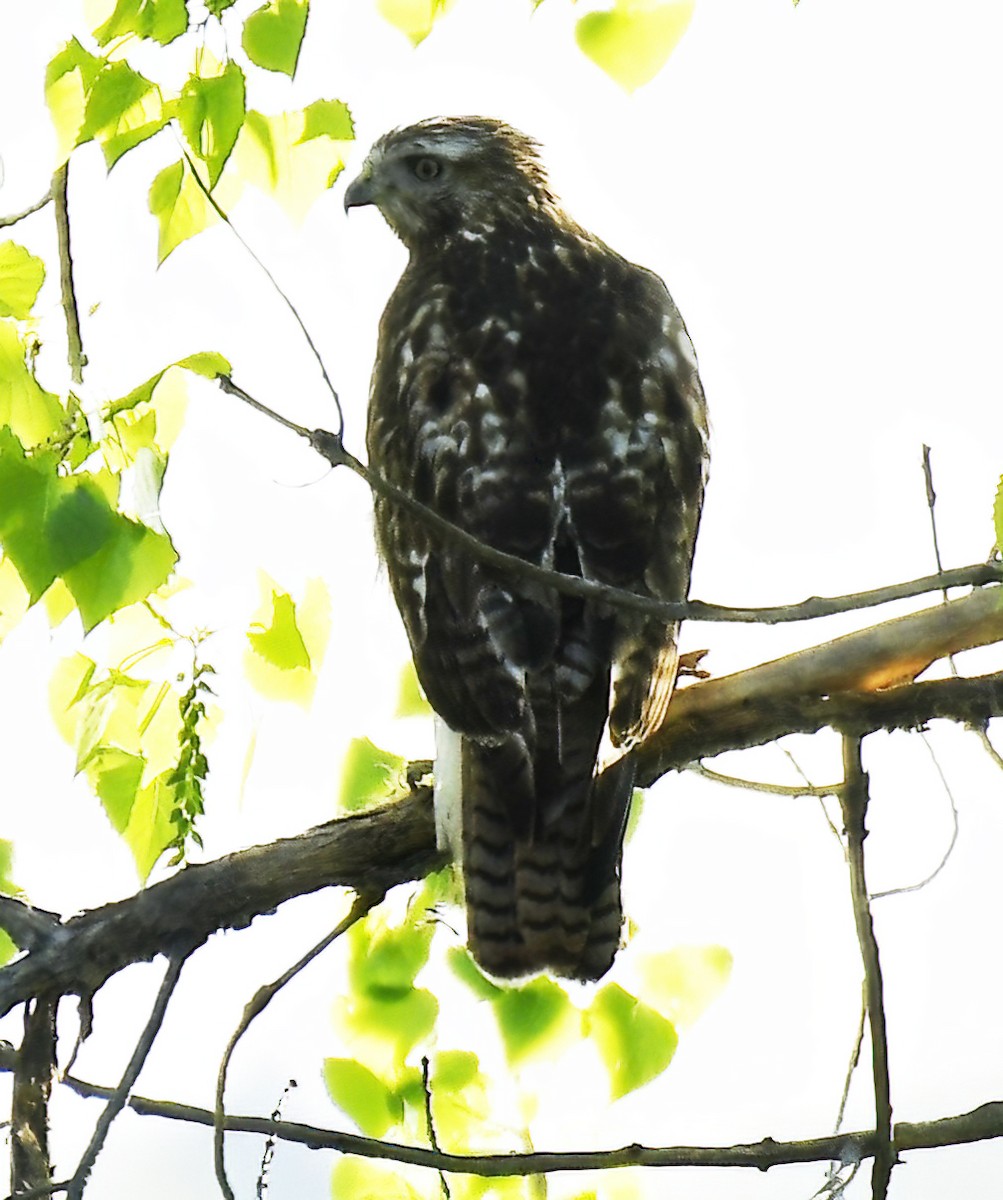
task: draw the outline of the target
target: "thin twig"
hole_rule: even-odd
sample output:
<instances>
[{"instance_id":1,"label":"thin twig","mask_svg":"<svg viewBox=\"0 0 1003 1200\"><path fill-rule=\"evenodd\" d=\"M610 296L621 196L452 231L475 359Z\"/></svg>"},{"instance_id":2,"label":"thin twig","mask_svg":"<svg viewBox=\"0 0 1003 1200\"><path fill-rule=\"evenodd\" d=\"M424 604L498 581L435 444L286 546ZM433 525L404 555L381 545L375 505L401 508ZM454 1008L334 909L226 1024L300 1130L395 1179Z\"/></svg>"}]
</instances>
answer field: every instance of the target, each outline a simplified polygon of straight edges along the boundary
<instances>
[{"instance_id":1,"label":"thin twig","mask_svg":"<svg viewBox=\"0 0 1003 1200\"><path fill-rule=\"evenodd\" d=\"M267 278L278 295L287 307L300 329L319 367L322 378L334 402L338 418L338 439L343 438L345 429L345 419L340 399L327 370L319 350L299 312L270 270L232 223L231 219L218 203L210 190L201 178L188 152L182 144L182 153L197 185L212 208Z\"/></svg>"},{"instance_id":2,"label":"thin twig","mask_svg":"<svg viewBox=\"0 0 1003 1200\"><path fill-rule=\"evenodd\" d=\"M96 1125L93 1135L66 1189L68 1200L80 1200L89 1175L104 1144L113 1121L127 1103L131 1089L139 1075L161 1027L169 1001L174 991L187 956L179 953L171 956L150 1016L118 1086L112 1094Z\"/></svg>"},{"instance_id":3,"label":"thin twig","mask_svg":"<svg viewBox=\"0 0 1003 1200\"><path fill-rule=\"evenodd\" d=\"M744 623L776 624L807 620L872 607L897 600L911 598L945 587L978 586L1003 581L1003 564L983 562L906 582L837 597L811 597L799 603L761 608L737 608L698 601L665 601L544 567L492 547L447 520L365 466L346 449L338 436L326 430L310 430L284 417L248 394L225 375L217 378L220 388L309 441L312 447L334 466L346 466L376 493L415 514L429 528L469 551L471 555L512 575L544 584L557 592L675 621L682 619Z\"/></svg>"},{"instance_id":4,"label":"thin twig","mask_svg":"<svg viewBox=\"0 0 1003 1200\"><path fill-rule=\"evenodd\" d=\"M859 1063L867 1016L867 984L865 979L862 984L862 992L858 1026L845 1076L844 1083L833 1132L839 1134L844 1118L853 1076ZM850 1179L840 1179L840 1174L847 1165L845 1161L833 1160L827 1176L827 1184L815 1195L822 1195L828 1190L829 1194L835 1196L840 1194ZM854 1174L859 1167L859 1161L852 1164Z\"/></svg>"},{"instance_id":5,"label":"thin twig","mask_svg":"<svg viewBox=\"0 0 1003 1200\"><path fill-rule=\"evenodd\" d=\"M831 833L839 846L845 860L846 853L844 841L825 804L826 796L839 796L839 787L830 792L827 790L819 795L819 807ZM808 776L789 749L784 747L783 752L797 773L809 788L813 786Z\"/></svg>"},{"instance_id":6,"label":"thin twig","mask_svg":"<svg viewBox=\"0 0 1003 1200\"><path fill-rule=\"evenodd\" d=\"M224 1102L228 1068L237 1044L255 1018L261 1013L284 986L371 909L381 901L384 892L358 893L346 917L312 948L275 980L259 988L245 1007L242 1017L227 1046L218 1073L213 1124L214 1130L214 1164L217 1181L225 1200L236 1200L226 1175L224 1149L224 1133L227 1125Z\"/></svg>"},{"instance_id":7,"label":"thin twig","mask_svg":"<svg viewBox=\"0 0 1003 1200\"><path fill-rule=\"evenodd\" d=\"M441 1149L438 1142L432 1111L432 1095L429 1076L429 1060L427 1056L423 1056L421 1060L423 1092L425 1108L426 1130L431 1148L435 1151L441 1153ZM448 1182L445 1173L440 1170L439 1174L442 1193L446 1200L450 1200L451 1194Z\"/></svg>"},{"instance_id":8,"label":"thin twig","mask_svg":"<svg viewBox=\"0 0 1003 1200\"><path fill-rule=\"evenodd\" d=\"M936 497L933 482L931 460L931 448L923 443L922 450L922 462L924 477L926 497L931 526L931 531L936 565L939 573L942 573L942 562L935 511ZM942 590L944 604L948 602L948 593L946 585Z\"/></svg>"},{"instance_id":9,"label":"thin twig","mask_svg":"<svg viewBox=\"0 0 1003 1200\"><path fill-rule=\"evenodd\" d=\"M865 973L865 986L872 1050L872 1070L875 1101L876 1137L872 1175L872 1200L885 1200L896 1155L892 1140L890 1088L882 976L878 949L866 886L863 845L867 834L865 822L868 802L868 777L863 768L861 754L861 736L843 734L844 785L840 795L847 838L852 900L858 940Z\"/></svg>"},{"instance_id":10,"label":"thin twig","mask_svg":"<svg viewBox=\"0 0 1003 1200\"><path fill-rule=\"evenodd\" d=\"M68 206L68 161L58 168L53 177L51 193L54 204L59 248L61 294L67 332L68 348L68 361L73 382L79 386L83 381L83 369L87 361L83 352L79 314L75 293L70 238L70 230Z\"/></svg>"},{"instance_id":11,"label":"thin twig","mask_svg":"<svg viewBox=\"0 0 1003 1200\"><path fill-rule=\"evenodd\" d=\"M53 198L51 188L43 197L25 209L18 213L7 216L0 217L0 228L4 228L11 227L27 217L39 211L51 202Z\"/></svg>"},{"instance_id":12,"label":"thin twig","mask_svg":"<svg viewBox=\"0 0 1003 1200\"><path fill-rule=\"evenodd\" d=\"M952 834L948 845L938 865L925 877L916 883L873 893L869 897L873 901L891 896L910 893L923 889L939 875L946 865L954 850L958 839L960 826L957 802L928 736L925 731L919 731L922 741L930 755L950 804L952 816Z\"/></svg>"},{"instance_id":13,"label":"thin twig","mask_svg":"<svg viewBox=\"0 0 1003 1200\"><path fill-rule=\"evenodd\" d=\"M806 781L804 785L789 785L750 780L718 772L698 762L689 765L686 770L702 778L731 787L767 794L792 797L810 796L819 798L838 795L841 784L825 787L815 786Z\"/></svg>"}]
</instances>

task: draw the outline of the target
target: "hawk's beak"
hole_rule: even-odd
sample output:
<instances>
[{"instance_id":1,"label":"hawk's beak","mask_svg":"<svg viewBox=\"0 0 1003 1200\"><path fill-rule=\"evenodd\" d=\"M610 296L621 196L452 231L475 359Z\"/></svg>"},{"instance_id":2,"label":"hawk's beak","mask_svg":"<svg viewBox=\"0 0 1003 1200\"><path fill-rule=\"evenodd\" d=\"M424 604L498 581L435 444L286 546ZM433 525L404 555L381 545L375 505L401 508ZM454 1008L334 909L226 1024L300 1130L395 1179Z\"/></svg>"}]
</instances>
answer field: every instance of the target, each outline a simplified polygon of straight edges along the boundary
<instances>
[{"instance_id":1,"label":"hawk's beak","mask_svg":"<svg viewBox=\"0 0 1003 1200\"><path fill-rule=\"evenodd\" d=\"M372 184L371 176L364 173L357 177L348 187L344 195L344 209L347 215L349 208L369 205L375 202L375 193Z\"/></svg>"}]
</instances>

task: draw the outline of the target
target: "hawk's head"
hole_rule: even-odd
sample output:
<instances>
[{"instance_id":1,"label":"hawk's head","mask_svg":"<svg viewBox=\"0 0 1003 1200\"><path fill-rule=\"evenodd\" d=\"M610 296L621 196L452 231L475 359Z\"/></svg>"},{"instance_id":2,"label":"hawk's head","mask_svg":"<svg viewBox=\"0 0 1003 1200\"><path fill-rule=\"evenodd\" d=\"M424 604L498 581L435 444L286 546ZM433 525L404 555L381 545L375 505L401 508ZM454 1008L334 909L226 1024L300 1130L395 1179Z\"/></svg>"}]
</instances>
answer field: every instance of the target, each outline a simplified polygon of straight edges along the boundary
<instances>
[{"instance_id":1,"label":"hawk's head","mask_svg":"<svg viewBox=\"0 0 1003 1200\"><path fill-rule=\"evenodd\" d=\"M345 192L345 208L374 204L410 249L424 243L438 243L451 236L480 237L501 225L524 221L532 214L554 205L534 141L501 121L480 116L429 120L385 134L371 149L359 176Z\"/></svg>"}]
</instances>

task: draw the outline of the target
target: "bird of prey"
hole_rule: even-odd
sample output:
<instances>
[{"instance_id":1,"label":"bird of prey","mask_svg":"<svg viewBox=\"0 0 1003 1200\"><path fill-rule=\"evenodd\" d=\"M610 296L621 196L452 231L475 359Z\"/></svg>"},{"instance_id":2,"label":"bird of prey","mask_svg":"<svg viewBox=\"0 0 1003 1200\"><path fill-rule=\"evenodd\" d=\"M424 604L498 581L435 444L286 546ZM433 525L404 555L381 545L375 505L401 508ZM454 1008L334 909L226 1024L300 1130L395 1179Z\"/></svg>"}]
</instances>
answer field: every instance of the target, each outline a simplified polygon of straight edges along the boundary
<instances>
[{"instance_id":1,"label":"bird of prey","mask_svg":"<svg viewBox=\"0 0 1003 1200\"><path fill-rule=\"evenodd\" d=\"M427 120L380 137L345 195L345 208L374 204L410 252L408 264L382 315L369 407L367 442L371 469L412 498L491 547L545 568L665 600L686 599L707 469L707 420L694 350L677 307L657 275L628 261L566 216L549 187L536 142L497 119L465 117ZM470 952L485 971L503 978L544 971L588 981L606 974L619 947L622 918L620 872L624 823L633 787L633 748L662 723L678 669L677 624L609 604L571 597L509 569L485 563L390 497L375 496L375 531L424 692L451 738L436 760L436 810L459 788L459 824ZM617 761L600 774L597 764L607 728Z\"/></svg>"}]
</instances>

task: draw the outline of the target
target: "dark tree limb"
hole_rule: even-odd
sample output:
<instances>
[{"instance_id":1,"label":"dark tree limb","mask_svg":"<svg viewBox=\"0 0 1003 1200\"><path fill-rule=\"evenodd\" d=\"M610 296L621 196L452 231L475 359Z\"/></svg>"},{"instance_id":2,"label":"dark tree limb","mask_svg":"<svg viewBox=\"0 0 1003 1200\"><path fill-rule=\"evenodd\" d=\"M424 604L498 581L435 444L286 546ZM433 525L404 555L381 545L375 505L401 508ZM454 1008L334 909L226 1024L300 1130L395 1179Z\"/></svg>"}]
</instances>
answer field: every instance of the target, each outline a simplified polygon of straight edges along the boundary
<instances>
[{"instance_id":1,"label":"dark tree limb","mask_svg":"<svg viewBox=\"0 0 1003 1200\"><path fill-rule=\"evenodd\" d=\"M840 793L847 847L854 918L864 969L864 985L872 1051L872 1072L875 1103L875 1136L872 1178L872 1200L886 1200L892 1169L896 1160L892 1139L891 1107L886 1022L883 998L883 982L878 948L865 878L864 843L867 833L865 822L869 797L868 777L863 768L861 750L862 738L844 734L843 743L844 782Z\"/></svg>"},{"instance_id":2,"label":"dark tree limb","mask_svg":"<svg viewBox=\"0 0 1003 1200\"><path fill-rule=\"evenodd\" d=\"M192 866L130 898L71 918L27 954L0 970L0 1014L46 991L91 996L109 976L131 963L200 946L215 930L241 927L293 897L335 885L370 894L425 875L445 861L436 847L430 788L415 784L410 795L397 803L335 821L267 846L257 846L204 865ZM1003 673L971 679L959 678L889 687L880 691L849 691L900 678L941 654L1003 637L1001 590L988 589L947 605L881 625L751 670L683 688L673 700L668 723L638 751L639 782L646 787L662 774L727 750L762 744L790 732L813 732L826 726L861 735L880 729L917 728L938 717L982 727L991 716L1003 715ZM849 690L832 693L840 683Z\"/></svg>"},{"instance_id":3,"label":"dark tree limb","mask_svg":"<svg viewBox=\"0 0 1003 1200\"><path fill-rule=\"evenodd\" d=\"M161 1028L168 1004L176 986L187 956L177 953L170 958L150 1016L117 1087L113 1089L95 1127L94 1132L72 1178L65 1187L68 1200L82 1200L87 1181L107 1138L111 1125L126 1103L130 1093L145 1063L154 1042Z\"/></svg>"},{"instance_id":4,"label":"dark tree limb","mask_svg":"<svg viewBox=\"0 0 1003 1200\"><path fill-rule=\"evenodd\" d=\"M56 1063L56 1014L59 997L44 993L25 1005L23 1040L13 1060L13 1092L11 1116L11 1192L16 1193L29 1189L48 1186L52 1180L48 1141L48 1105Z\"/></svg>"},{"instance_id":5,"label":"dark tree limb","mask_svg":"<svg viewBox=\"0 0 1003 1200\"><path fill-rule=\"evenodd\" d=\"M59 927L58 937L0 969L0 1014L62 983L62 991L86 996L93 995L108 977L132 962L147 961L158 955L189 954L217 930L242 928L290 898L338 884L368 895L425 875L444 863L436 848L431 796L427 789L386 807L336 820L292 838L238 852L203 865L189 865L170 878L121 901L75 916Z\"/></svg>"}]
</instances>

